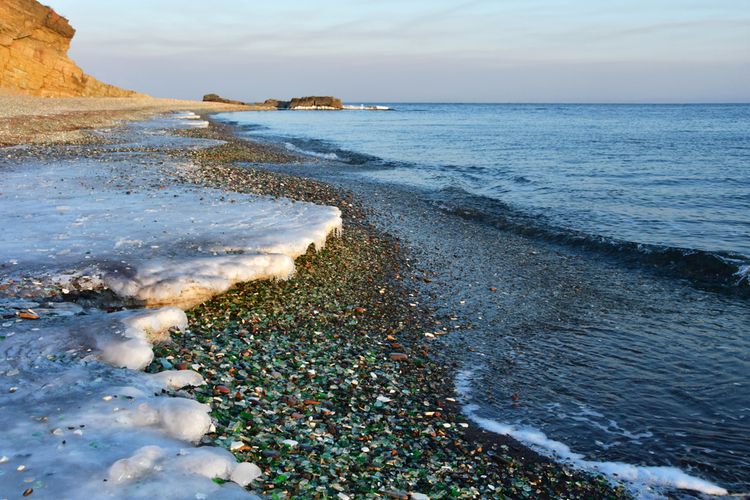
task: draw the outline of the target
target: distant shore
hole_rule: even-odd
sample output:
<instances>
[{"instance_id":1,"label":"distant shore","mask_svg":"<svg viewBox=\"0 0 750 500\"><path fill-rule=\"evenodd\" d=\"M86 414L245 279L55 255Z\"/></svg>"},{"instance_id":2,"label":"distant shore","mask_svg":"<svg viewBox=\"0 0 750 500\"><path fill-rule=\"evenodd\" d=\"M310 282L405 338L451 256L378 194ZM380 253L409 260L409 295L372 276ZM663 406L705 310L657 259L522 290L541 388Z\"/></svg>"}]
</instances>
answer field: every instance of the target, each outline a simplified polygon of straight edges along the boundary
<instances>
[{"instance_id":1,"label":"distant shore","mask_svg":"<svg viewBox=\"0 0 750 500\"><path fill-rule=\"evenodd\" d=\"M51 98L16 95L0 90L0 146L6 146L35 143L85 142L91 138L84 131L98 128L109 127L123 121L141 120L160 112L184 110L209 111L213 112L226 111L253 110L253 106L149 97L145 96L119 98L115 97Z\"/></svg>"}]
</instances>

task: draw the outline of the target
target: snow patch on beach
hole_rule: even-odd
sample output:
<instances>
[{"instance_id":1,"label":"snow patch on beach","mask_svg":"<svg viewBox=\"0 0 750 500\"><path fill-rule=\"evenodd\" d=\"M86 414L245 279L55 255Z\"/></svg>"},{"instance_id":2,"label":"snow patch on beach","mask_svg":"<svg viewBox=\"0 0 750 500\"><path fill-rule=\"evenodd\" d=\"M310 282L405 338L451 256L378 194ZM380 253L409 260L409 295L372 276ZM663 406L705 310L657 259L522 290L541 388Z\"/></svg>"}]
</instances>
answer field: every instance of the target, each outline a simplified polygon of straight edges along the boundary
<instances>
[{"instance_id":1,"label":"snow patch on beach","mask_svg":"<svg viewBox=\"0 0 750 500\"><path fill-rule=\"evenodd\" d=\"M168 341L171 332L187 328L187 317L181 307L193 305L224 291L238 282L256 279L286 279L294 273L294 258L305 253L310 245L322 249L329 234L341 232L341 214L337 208L176 184L172 177L174 170L194 168L155 154L115 153L93 159L30 160L21 162L0 162L0 224L7 234L0 251L0 343L0 416L4 430L0 448L0 498L17 497L31 487L35 498L254 498L244 489L263 473L252 463L238 464L232 454L222 449L193 447L213 426L208 406L183 396L182 388L206 384L199 369L148 374L139 372L153 361L153 344ZM128 304L170 306L157 308L112 312L56 301L55 295L108 288ZM18 299L13 290L18 282L30 288L33 299ZM198 122L187 113L180 120ZM234 482L216 485L215 478Z\"/></svg>"},{"instance_id":2,"label":"snow patch on beach","mask_svg":"<svg viewBox=\"0 0 750 500\"><path fill-rule=\"evenodd\" d=\"M161 165L135 165L119 157L108 161L82 160L50 163L33 161L26 165L12 165L4 171L0 192L0 222L9 236L0 247L0 278L25 278L70 289L87 289L108 286L123 297L148 305L176 304L190 306L227 289L239 281L269 278L287 278L293 273L292 259L305 253L310 245L322 249L328 235L341 231L341 215L338 208L197 187L175 185L164 175Z\"/></svg>"},{"instance_id":3,"label":"snow patch on beach","mask_svg":"<svg viewBox=\"0 0 750 500\"><path fill-rule=\"evenodd\" d=\"M217 485L204 477L197 478L186 457L193 453L192 447L212 426L208 407L194 400L178 397L155 396L164 388L175 390L186 386L204 384L203 378L194 371L170 371L154 374L118 369L103 362L97 344L100 338L130 330L162 337L164 327L183 325L184 313L174 307L160 310L107 313L93 309L81 310L71 315L49 315L34 321L18 319L0 323L0 333L4 338L0 344L0 414L4 427L0 451L0 497L17 497L30 486L40 498L82 497L143 498L185 498L200 493L210 496L237 498L247 496L239 486ZM214 451L231 475L238 464L223 450L206 449L200 456L207 460Z\"/></svg>"},{"instance_id":4,"label":"snow patch on beach","mask_svg":"<svg viewBox=\"0 0 750 500\"><path fill-rule=\"evenodd\" d=\"M547 456L567 462L582 470L606 475L616 481L626 481L631 487L632 492L640 498L666 498L660 491L675 489L691 490L714 496L729 495L727 490L708 481L689 475L677 468L665 466L638 466L621 462L606 462L586 460L584 455L573 452L570 447L561 442L551 439L542 432L536 429L503 423L478 415L479 406L475 404L464 404L462 411L469 419L480 427L491 432L512 437ZM472 391L471 383L474 370L464 370L457 374L455 383L457 392L465 401L470 400Z\"/></svg>"}]
</instances>

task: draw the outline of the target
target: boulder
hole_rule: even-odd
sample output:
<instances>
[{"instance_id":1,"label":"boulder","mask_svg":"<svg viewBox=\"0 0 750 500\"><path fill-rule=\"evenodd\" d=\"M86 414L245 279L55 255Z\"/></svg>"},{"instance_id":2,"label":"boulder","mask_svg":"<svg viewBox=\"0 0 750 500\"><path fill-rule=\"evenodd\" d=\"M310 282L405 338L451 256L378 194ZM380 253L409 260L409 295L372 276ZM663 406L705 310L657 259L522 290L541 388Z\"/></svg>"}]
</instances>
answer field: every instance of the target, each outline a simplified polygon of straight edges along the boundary
<instances>
[{"instance_id":1,"label":"boulder","mask_svg":"<svg viewBox=\"0 0 750 500\"><path fill-rule=\"evenodd\" d=\"M103 83L83 72L67 55L75 30L64 17L35 0L1 0L0 5L0 87L16 92L38 96L61 97L93 96L100 97L127 97L137 95L134 91L124 89Z\"/></svg>"}]
</instances>

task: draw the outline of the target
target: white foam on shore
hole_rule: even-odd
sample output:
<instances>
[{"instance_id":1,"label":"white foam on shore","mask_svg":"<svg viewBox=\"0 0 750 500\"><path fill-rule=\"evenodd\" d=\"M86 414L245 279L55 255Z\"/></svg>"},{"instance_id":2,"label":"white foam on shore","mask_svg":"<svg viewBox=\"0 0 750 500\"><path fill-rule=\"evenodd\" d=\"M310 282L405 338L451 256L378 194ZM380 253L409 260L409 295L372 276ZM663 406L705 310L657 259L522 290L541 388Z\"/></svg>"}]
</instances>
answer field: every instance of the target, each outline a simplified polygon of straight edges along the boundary
<instances>
[{"instance_id":1,"label":"white foam on shore","mask_svg":"<svg viewBox=\"0 0 750 500\"><path fill-rule=\"evenodd\" d=\"M690 490L716 496L729 495L727 490L713 483L690 475L675 467L661 466L638 466L621 462L607 462L586 460L584 455L573 452L570 447L559 441L553 440L537 429L506 424L478 415L479 405L466 404L462 409L467 418L482 428L491 432L509 436L533 448L546 456L569 463L582 470L606 475L616 481L625 481L631 486L632 492L640 498L665 498L659 490L679 489ZM474 370L464 370L457 374L455 383L457 392L465 399L469 399L471 395L471 381Z\"/></svg>"},{"instance_id":2,"label":"white foam on shore","mask_svg":"<svg viewBox=\"0 0 750 500\"><path fill-rule=\"evenodd\" d=\"M190 111L186 111L184 112L179 112L175 113L170 116L176 123L170 125L174 128L208 128L210 124L208 121L202 120L200 116Z\"/></svg>"}]
</instances>

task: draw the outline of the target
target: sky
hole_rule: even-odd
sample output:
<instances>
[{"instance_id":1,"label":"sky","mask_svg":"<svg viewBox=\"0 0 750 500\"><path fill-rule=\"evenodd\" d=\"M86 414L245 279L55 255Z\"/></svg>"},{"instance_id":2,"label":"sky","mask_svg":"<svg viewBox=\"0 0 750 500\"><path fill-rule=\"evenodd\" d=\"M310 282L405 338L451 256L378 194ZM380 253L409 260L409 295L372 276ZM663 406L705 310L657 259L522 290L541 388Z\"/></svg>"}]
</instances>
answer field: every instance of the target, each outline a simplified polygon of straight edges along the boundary
<instances>
[{"instance_id":1,"label":"sky","mask_svg":"<svg viewBox=\"0 0 750 500\"><path fill-rule=\"evenodd\" d=\"M77 31L69 54L87 72L106 82L163 97L198 98L209 92L247 101L308 95L334 95L353 102L750 102L750 0L319 0L41 0L69 19Z\"/></svg>"}]
</instances>

